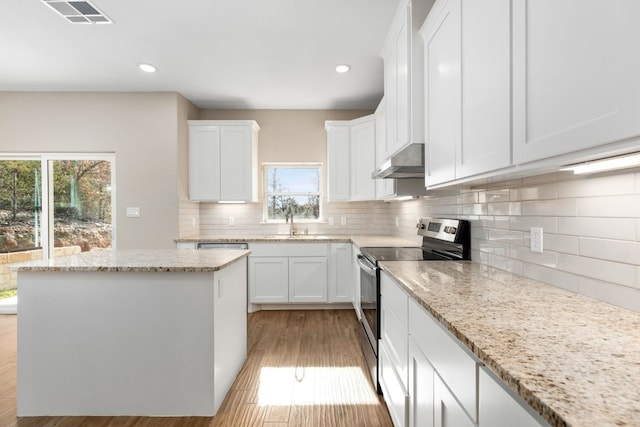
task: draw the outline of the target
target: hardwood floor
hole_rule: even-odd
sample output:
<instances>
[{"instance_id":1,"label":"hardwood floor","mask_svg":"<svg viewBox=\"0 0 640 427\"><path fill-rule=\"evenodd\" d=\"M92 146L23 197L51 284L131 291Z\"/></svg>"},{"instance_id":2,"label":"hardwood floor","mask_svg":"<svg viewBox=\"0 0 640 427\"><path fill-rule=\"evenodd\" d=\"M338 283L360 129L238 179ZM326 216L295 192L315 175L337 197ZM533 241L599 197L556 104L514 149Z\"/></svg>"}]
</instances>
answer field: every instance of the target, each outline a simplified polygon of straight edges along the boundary
<instances>
[{"instance_id":1,"label":"hardwood floor","mask_svg":"<svg viewBox=\"0 0 640 427\"><path fill-rule=\"evenodd\" d=\"M385 404L375 393L366 371L364 359L359 346L359 325L352 310L293 311L261 311L249 315L248 339L248 358L216 416L169 418L145 417L16 417L16 315L0 315L0 427L216 427L220 426L231 427L257 426L270 427L317 426L350 426L384 427L393 426Z\"/></svg>"}]
</instances>

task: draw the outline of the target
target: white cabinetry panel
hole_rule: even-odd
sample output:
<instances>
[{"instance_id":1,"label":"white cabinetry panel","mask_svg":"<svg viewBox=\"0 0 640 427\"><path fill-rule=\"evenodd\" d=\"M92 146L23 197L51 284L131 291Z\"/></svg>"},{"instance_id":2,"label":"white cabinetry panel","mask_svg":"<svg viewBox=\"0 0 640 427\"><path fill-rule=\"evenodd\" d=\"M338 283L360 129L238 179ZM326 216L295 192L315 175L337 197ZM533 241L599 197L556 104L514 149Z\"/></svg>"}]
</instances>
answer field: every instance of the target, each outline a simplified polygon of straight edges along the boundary
<instances>
[{"instance_id":1,"label":"white cabinetry panel","mask_svg":"<svg viewBox=\"0 0 640 427\"><path fill-rule=\"evenodd\" d=\"M257 164L258 134L259 127L255 121L243 121L191 120L189 124L189 196L191 200L207 202L228 201L257 201L258 168Z\"/></svg>"},{"instance_id":2,"label":"white cabinetry panel","mask_svg":"<svg viewBox=\"0 0 640 427\"><path fill-rule=\"evenodd\" d=\"M436 3L425 23L424 38L425 62L426 136L427 141L426 160L426 185L431 185L454 180L456 176L456 149L460 145L461 131L461 102L460 61L461 37L460 0L443 0Z\"/></svg>"},{"instance_id":3,"label":"white cabinetry panel","mask_svg":"<svg viewBox=\"0 0 640 427\"><path fill-rule=\"evenodd\" d=\"M288 257L249 257L249 273L250 295L250 302L255 303L265 303L288 302Z\"/></svg>"},{"instance_id":4,"label":"white cabinetry panel","mask_svg":"<svg viewBox=\"0 0 640 427\"><path fill-rule=\"evenodd\" d=\"M327 258L326 257L289 257L289 302L327 302Z\"/></svg>"},{"instance_id":5,"label":"white cabinetry panel","mask_svg":"<svg viewBox=\"0 0 640 427\"><path fill-rule=\"evenodd\" d=\"M640 43L640 26L636 23L640 12L640 2L625 0L595 0L587 2L576 0L557 1L551 0L522 1L513 2L513 115L514 162L518 164L601 145L640 135L640 64L635 53Z\"/></svg>"},{"instance_id":6,"label":"white cabinetry panel","mask_svg":"<svg viewBox=\"0 0 640 427\"><path fill-rule=\"evenodd\" d=\"M353 299L354 279L353 268L352 247L352 243L331 243L331 249L329 271L330 275L328 281L328 302L344 302L351 303Z\"/></svg>"}]
</instances>

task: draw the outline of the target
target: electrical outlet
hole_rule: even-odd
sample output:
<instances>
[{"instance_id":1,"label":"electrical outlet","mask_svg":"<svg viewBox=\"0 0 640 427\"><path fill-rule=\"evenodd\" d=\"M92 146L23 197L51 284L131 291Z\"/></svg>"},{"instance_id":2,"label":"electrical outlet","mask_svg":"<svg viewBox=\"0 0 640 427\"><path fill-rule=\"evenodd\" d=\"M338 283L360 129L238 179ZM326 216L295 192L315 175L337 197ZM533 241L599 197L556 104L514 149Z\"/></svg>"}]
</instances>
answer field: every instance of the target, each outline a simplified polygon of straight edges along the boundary
<instances>
[{"instance_id":1,"label":"electrical outlet","mask_svg":"<svg viewBox=\"0 0 640 427\"><path fill-rule=\"evenodd\" d=\"M329 226L333 226L334 224L334 217L328 217L328 222Z\"/></svg>"},{"instance_id":2,"label":"electrical outlet","mask_svg":"<svg viewBox=\"0 0 640 427\"><path fill-rule=\"evenodd\" d=\"M233 217L229 217L229 224L230 226L234 226L235 224L235 218Z\"/></svg>"},{"instance_id":3,"label":"electrical outlet","mask_svg":"<svg viewBox=\"0 0 640 427\"><path fill-rule=\"evenodd\" d=\"M345 226L346 224L347 226L347 217L343 217L345 216L341 217L341 225Z\"/></svg>"},{"instance_id":4,"label":"electrical outlet","mask_svg":"<svg viewBox=\"0 0 640 427\"><path fill-rule=\"evenodd\" d=\"M543 227L531 227L531 236L530 247L531 251L536 252L543 253Z\"/></svg>"},{"instance_id":5,"label":"electrical outlet","mask_svg":"<svg viewBox=\"0 0 640 427\"><path fill-rule=\"evenodd\" d=\"M399 227L399 217L395 217L395 226L398 227Z\"/></svg>"}]
</instances>

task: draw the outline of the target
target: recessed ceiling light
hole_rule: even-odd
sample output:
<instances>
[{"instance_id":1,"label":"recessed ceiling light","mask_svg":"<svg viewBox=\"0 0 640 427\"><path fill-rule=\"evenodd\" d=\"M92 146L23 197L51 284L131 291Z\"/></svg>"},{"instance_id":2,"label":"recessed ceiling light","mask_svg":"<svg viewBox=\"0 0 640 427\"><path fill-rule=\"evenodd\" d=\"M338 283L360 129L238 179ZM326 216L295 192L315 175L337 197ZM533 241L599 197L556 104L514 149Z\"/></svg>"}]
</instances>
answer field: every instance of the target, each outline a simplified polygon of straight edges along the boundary
<instances>
[{"instance_id":1,"label":"recessed ceiling light","mask_svg":"<svg viewBox=\"0 0 640 427\"><path fill-rule=\"evenodd\" d=\"M153 73L157 71L156 67L150 64L140 63L142 64L138 64L138 66L140 69L141 70L148 73Z\"/></svg>"},{"instance_id":2,"label":"recessed ceiling light","mask_svg":"<svg viewBox=\"0 0 640 427\"><path fill-rule=\"evenodd\" d=\"M339 73L345 73L349 71L351 67L347 64L340 64L335 67L335 71Z\"/></svg>"}]
</instances>

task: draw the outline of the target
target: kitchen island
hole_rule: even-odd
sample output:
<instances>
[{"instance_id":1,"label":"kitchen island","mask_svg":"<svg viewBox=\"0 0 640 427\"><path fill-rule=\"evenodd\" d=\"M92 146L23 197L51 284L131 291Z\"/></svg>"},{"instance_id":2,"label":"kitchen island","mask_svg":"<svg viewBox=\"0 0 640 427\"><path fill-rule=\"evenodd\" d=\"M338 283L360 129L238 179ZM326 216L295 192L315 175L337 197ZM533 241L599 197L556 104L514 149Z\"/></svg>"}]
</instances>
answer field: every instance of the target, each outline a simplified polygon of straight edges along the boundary
<instances>
[{"instance_id":1,"label":"kitchen island","mask_svg":"<svg viewBox=\"0 0 640 427\"><path fill-rule=\"evenodd\" d=\"M176 250L131 250L127 251L99 251L17 266L20 293L18 317L18 347L17 416L68 415L211 416L215 414L246 358L247 250L180 251Z\"/></svg>"}]
</instances>

